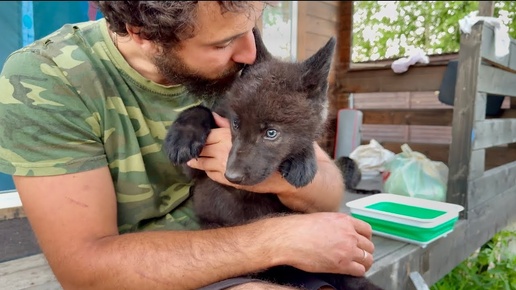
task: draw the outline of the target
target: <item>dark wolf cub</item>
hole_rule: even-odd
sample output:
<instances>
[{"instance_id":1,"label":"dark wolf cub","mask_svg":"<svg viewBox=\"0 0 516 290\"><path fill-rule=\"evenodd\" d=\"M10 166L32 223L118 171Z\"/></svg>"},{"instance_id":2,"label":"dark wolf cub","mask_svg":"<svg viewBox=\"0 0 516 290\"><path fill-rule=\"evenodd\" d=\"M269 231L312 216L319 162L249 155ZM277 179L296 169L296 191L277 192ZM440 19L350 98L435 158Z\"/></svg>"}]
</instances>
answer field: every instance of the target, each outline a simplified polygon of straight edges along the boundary
<instances>
[{"instance_id":1,"label":"dark wolf cub","mask_svg":"<svg viewBox=\"0 0 516 290\"><path fill-rule=\"evenodd\" d=\"M225 177L235 184L252 185L262 182L275 171L279 171L288 182L297 187L301 187L310 183L316 174L317 168L313 144L323 130L327 114L327 81L336 40L332 39L314 55L302 63L293 63L283 62L272 57L265 47L258 32L254 30L257 49L257 58L254 64L246 67L227 93L213 109L230 120L232 147L228 158ZM195 180L193 191L194 208L203 228L209 228L239 225L261 217L281 213L293 213L290 209L283 205L275 194L258 194L237 189L219 184L208 178L205 173L195 170L191 173ZM183 111L169 129L164 146L170 160L175 164L183 164L191 159L199 156L210 130L216 126L210 109L202 106L197 106ZM380 289L364 278L345 275L307 273L289 266L279 266L249 276L281 284L305 286L298 282L311 275L334 285L338 289Z\"/></svg>"}]
</instances>

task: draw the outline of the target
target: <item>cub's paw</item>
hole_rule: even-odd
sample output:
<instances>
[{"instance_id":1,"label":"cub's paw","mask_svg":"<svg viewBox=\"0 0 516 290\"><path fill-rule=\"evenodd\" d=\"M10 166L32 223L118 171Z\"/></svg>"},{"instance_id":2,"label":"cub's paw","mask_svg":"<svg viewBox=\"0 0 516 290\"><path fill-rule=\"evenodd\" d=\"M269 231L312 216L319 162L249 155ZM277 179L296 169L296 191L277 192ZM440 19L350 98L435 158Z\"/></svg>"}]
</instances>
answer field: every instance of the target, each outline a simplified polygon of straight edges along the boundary
<instances>
[{"instance_id":1,"label":"cub's paw","mask_svg":"<svg viewBox=\"0 0 516 290\"><path fill-rule=\"evenodd\" d=\"M304 154L292 156L283 162L280 166L279 170L283 177L291 184L296 187L301 187L305 186L311 182L315 176L317 169L317 165L315 157L313 152Z\"/></svg>"},{"instance_id":2,"label":"cub's paw","mask_svg":"<svg viewBox=\"0 0 516 290\"><path fill-rule=\"evenodd\" d=\"M190 159L199 157L211 129L216 127L215 121L211 112L208 108L201 106L195 106L197 107L190 108L182 112L168 130L164 143L164 148L170 161L175 164L184 164Z\"/></svg>"}]
</instances>

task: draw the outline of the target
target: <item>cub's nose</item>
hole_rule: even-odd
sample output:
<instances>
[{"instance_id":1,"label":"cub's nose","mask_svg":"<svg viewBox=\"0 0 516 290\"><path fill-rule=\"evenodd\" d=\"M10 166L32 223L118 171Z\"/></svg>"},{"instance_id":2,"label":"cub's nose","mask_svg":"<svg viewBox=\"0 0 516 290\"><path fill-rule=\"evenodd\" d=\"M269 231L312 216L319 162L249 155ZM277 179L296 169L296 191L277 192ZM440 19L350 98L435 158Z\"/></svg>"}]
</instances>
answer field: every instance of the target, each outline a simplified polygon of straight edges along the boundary
<instances>
[{"instance_id":1,"label":"cub's nose","mask_svg":"<svg viewBox=\"0 0 516 290\"><path fill-rule=\"evenodd\" d=\"M244 175L242 172L234 170L227 169L225 173L225 176L227 180L233 183L238 184L242 183L244 179Z\"/></svg>"}]
</instances>

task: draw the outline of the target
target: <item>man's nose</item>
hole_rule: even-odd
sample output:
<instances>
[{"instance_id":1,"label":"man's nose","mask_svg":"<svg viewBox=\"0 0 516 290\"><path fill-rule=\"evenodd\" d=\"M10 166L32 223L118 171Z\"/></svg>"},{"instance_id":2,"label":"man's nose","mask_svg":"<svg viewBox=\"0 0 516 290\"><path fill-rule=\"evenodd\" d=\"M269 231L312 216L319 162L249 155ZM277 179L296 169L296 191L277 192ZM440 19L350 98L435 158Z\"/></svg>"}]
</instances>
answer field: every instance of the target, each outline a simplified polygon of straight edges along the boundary
<instances>
[{"instance_id":1,"label":"man's nose","mask_svg":"<svg viewBox=\"0 0 516 290\"><path fill-rule=\"evenodd\" d=\"M256 46L253 33L254 32L250 31L245 35L238 39L238 44L232 57L232 60L237 63L249 64L253 64L256 58Z\"/></svg>"}]
</instances>

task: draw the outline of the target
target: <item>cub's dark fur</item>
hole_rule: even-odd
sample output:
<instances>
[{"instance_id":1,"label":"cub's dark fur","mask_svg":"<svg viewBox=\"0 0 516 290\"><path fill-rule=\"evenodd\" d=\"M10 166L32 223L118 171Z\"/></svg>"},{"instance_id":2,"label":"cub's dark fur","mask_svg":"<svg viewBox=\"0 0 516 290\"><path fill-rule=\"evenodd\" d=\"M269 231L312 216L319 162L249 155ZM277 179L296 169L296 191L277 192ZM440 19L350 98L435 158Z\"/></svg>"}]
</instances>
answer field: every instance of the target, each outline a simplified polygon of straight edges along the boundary
<instances>
[{"instance_id":1,"label":"cub's dark fur","mask_svg":"<svg viewBox=\"0 0 516 290\"><path fill-rule=\"evenodd\" d=\"M227 162L225 176L231 182L244 185L252 185L262 182L274 172L278 170L288 182L297 187L305 186L313 180L317 170L317 166L313 144L323 130L327 112L327 81L336 40L332 37L327 44L314 55L302 63L293 63L283 62L273 58L266 49L256 29L255 36L257 48L257 58L254 64L246 67L227 93L213 110L230 119L232 146ZM195 170L191 173L195 180L193 191L194 208L204 228L222 227L243 224L255 219L270 215L292 213L290 209L283 205L275 194L258 194L237 189L219 184L208 178L204 172ZM198 157L209 133L216 125L210 110L202 105L183 111L167 132L164 146L170 160L175 164L183 164L190 159ZM304 286L298 282L310 275L319 277L341 289L380 289L364 278L345 275L307 273L289 266L279 266L249 276L278 283Z\"/></svg>"},{"instance_id":2,"label":"cub's dark fur","mask_svg":"<svg viewBox=\"0 0 516 290\"><path fill-rule=\"evenodd\" d=\"M362 178L362 173L357 163L353 159L346 156L341 156L336 159L335 162L337 166L340 170L343 176L345 182L346 190L350 192L356 193L367 194L373 194L380 193L380 190L375 190L361 189L357 188L358 185Z\"/></svg>"}]
</instances>

